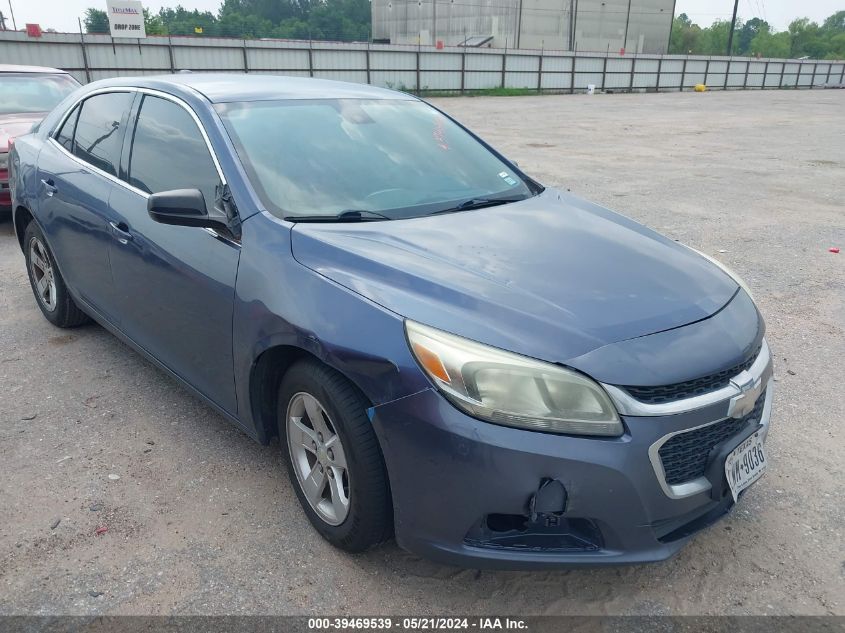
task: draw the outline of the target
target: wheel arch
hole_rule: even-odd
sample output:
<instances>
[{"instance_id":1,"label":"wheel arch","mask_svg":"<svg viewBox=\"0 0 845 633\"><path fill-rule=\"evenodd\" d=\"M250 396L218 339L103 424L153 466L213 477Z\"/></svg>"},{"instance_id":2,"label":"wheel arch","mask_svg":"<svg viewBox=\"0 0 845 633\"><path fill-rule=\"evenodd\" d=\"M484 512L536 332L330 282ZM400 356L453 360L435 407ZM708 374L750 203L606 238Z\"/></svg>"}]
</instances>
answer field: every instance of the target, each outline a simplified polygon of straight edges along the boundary
<instances>
[{"instance_id":1,"label":"wheel arch","mask_svg":"<svg viewBox=\"0 0 845 633\"><path fill-rule=\"evenodd\" d=\"M250 374L249 394L251 411L257 438L260 443L266 444L279 434L276 423L279 389L285 374L298 361L311 358L337 372L353 385L369 404L370 400L357 383L351 377L316 354L297 345L279 344L265 350L255 359Z\"/></svg>"},{"instance_id":2,"label":"wheel arch","mask_svg":"<svg viewBox=\"0 0 845 633\"><path fill-rule=\"evenodd\" d=\"M28 225L34 220L34 216L27 208L22 205L18 205L13 212L13 225L18 243L22 251L24 250L24 243L23 245L24 234Z\"/></svg>"}]
</instances>

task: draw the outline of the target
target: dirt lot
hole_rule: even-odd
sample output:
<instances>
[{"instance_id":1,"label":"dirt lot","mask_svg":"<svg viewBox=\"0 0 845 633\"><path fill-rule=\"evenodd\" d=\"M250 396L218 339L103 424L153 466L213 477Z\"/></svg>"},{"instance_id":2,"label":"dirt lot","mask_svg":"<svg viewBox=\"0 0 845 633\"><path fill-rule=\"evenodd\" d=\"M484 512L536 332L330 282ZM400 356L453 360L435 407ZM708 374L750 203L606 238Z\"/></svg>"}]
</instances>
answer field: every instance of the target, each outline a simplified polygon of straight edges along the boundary
<instances>
[{"instance_id":1,"label":"dirt lot","mask_svg":"<svg viewBox=\"0 0 845 633\"><path fill-rule=\"evenodd\" d=\"M239 614L509 613L514 614L845 614L845 443L842 422L845 416L845 254L829 254L829 246L845 247L845 91L826 91L439 99L436 103L468 124L542 182L572 189L721 259L746 277L767 320L778 383L769 446L773 467L728 519L697 536L675 559L654 566L533 573L496 573L441 567L416 558L390 544L355 558L333 550L311 530L280 464L278 446L260 447L97 326L62 332L50 326L38 312L26 280L22 257L7 222L0 227L0 613Z\"/></svg>"}]
</instances>

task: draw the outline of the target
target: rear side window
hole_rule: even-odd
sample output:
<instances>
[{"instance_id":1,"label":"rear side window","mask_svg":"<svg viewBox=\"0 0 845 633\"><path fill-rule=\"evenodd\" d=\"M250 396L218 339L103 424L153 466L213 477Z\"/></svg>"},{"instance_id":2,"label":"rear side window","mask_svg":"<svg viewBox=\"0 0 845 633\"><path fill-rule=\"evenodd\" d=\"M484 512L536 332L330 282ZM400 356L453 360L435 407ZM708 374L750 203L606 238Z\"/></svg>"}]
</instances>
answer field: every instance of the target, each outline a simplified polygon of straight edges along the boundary
<instances>
[{"instance_id":1,"label":"rear side window","mask_svg":"<svg viewBox=\"0 0 845 633\"><path fill-rule=\"evenodd\" d=\"M216 198L216 188L221 181L204 139L197 125L189 113L181 106L168 100L151 96L145 96L141 106L134 133L129 166L129 184L148 193L156 193L177 189L197 188L202 192L209 211L213 208Z\"/></svg>"},{"instance_id":2,"label":"rear side window","mask_svg":"<svg viewBox=\"0 0 845 633\"><path fill-rule=\"evenodd\" d=\"M116 175L121 151L125 124L125 115L130 108L134 94L125 92L100 94L89 98L83 102L76 126L73 148L73 153L81 159L110 174Z\"/></svg>"},{"instance_id":3,"label":"rear side window","mask_svg":"<svg viewBox=\"0 0 845 633\"><path fill-rule=\"evenodd\" d=\"M57 142L67 150L72 152L73 141L76 124L79 114L80 106L76 106L70 115L69 115L56 137Z\"/></svg>"}]
</instances>

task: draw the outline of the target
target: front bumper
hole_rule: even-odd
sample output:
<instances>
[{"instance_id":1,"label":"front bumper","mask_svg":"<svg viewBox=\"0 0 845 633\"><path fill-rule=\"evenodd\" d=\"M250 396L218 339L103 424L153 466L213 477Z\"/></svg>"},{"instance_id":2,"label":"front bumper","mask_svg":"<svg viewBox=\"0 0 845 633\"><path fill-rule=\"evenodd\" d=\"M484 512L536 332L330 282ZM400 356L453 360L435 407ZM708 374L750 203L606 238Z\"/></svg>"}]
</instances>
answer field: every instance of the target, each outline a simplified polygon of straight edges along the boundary
<instances>
[{"instance_id":1,"label":"front bumper","mask_svg":"<svg viewBox=\"0 0 845 633\"><path fill-rule=\"evenodd\" d=\"M394 499L396 538L401 547L438 562L476 568L529 568L632 564L664 560L679 550L691 535L727 514L734 505L721 468L710 469L712 479L685 494L669 495L652 458L655 446L673 434L728 418L729 399L682 413L654 417L622 416L627 432L619 438L561 436L508 428L476 420L458 411L432 388L372 409L372 419L382 445ZM542 532L537 539L517 539L514 546L503 545L508 539L490 539L490 517L530 517L529 502L544 481L558 480L566 490L565 511L540 529L533 522L528 529ZM768 431L773 393L769 359L760 424ZM739 434L724 441L740 443Z\"/></svg>"}]
</instances>

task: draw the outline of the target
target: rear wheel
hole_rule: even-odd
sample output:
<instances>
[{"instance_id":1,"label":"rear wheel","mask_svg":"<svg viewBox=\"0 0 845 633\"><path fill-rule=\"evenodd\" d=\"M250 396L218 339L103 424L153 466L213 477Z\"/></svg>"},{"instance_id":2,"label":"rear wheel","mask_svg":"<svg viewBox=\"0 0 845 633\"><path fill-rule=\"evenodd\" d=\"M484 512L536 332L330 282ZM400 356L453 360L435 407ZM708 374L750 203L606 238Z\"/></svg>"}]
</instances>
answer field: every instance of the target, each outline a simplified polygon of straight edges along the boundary
<instances>
[{"instance_id":1,"label":"rear wheel","mask_svg":"<svg viewBox=\"0 0 845 633\"><path fill-rule=\"evenodd\" d=\"M333 545L350 552L362 551L389 538L392 532L392 508L383 457L366 411L368 403L353 385L338 373L315 360L310 359L296 364L286 373L280 389L278 415L279 438L288 458L287 463L290 477L302 506L313 526Z\"/></svg>"},{"instance_id":2,"label":"rear wheel","mask_svg":"<svg viewBox=\"0 0 845 633\"><path fill-rule=\"evenodd\" d=\"M38 305L46 319L56 326L64 328L75 327L87 322L89 318L76 305L70 295L53 256L39 227L32 220L27 226L24 235L24 250L29 280Z\"/></svg>"}]
</instances>

